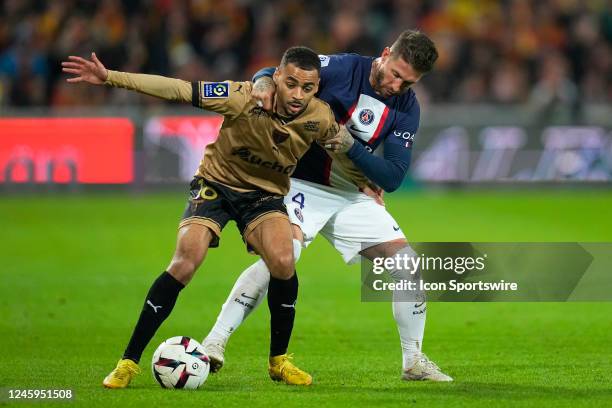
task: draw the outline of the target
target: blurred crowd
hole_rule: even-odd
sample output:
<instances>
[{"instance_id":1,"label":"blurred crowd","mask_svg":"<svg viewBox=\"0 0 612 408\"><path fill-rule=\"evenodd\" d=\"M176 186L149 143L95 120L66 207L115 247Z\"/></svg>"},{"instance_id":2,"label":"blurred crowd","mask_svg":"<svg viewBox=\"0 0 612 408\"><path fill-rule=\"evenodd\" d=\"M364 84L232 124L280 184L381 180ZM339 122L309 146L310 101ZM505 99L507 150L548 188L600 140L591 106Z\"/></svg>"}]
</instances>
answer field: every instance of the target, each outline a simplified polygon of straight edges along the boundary
<instances>
[{"instance_id":1,"label":"blurred crowd","mask_svg":"<svg viewBox=\"0 0 612 408\"><path fill-rule=\"evenodd\" d=\"M352 52L376 56L406 28L416 28L428 34L436 43L440 53L435 69L416 87L422 102L487 103L531 103L543 106L559 103L574 105L612 102L612 0L507 0L503 1L471 0L342 0L322 1L275 0L271 1L241 0L0 0L0 106L79 106L109 104L156 103L150 99L122 91L66 83L59 64L69 55L88 56L93 50L108 68L133 72L155 73L190 80L249 79L259 67L276 65L285 48L292 45L308 45L320 53Z\"/></svg>"}]
</instances>

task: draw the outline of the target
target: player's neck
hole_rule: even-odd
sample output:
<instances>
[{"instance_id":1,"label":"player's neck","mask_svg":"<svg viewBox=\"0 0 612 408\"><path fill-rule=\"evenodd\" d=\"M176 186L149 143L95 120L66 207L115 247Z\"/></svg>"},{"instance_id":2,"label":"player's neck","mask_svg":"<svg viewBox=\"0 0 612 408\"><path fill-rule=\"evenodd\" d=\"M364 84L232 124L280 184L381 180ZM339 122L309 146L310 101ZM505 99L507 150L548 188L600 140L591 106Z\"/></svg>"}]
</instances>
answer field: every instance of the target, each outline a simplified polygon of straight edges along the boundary
<instances>
[{"instance_id":1,"label":"player's neck","mask_svg":"<svg viewBox=\"0 0 612 408\"><path fill-rule=\"evenodd\" d=\"M380 56L372 62L372 65L369 76L369 82L373 90L374 89L375 91L376 84L377 86L376 79L377 73L379 69L380 60Z\"/></svg>"}]
</instances>

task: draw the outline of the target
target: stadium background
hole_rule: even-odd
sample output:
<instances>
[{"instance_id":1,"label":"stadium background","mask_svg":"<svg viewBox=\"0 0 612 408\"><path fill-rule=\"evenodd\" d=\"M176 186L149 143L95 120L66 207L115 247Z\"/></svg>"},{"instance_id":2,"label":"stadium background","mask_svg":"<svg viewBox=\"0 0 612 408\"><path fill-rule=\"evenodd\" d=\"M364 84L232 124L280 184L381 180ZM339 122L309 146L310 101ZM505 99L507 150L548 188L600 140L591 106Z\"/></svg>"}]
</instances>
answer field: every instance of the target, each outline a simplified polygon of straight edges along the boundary
<instances>
[{"instance_id":1,"label":"stadium background","mask_svg":"<svg viewBox=\"0 0 612 408\"><path fill-rule=\"evenodd\" d=\"M108 68L167 75L190 80L248 79L259 67L274 65L287 45L306 44L321 53L349 51L375 56L405 28L420 28L434 39L441 54L435 70L415 87L423 112L411 174L401 190L386 197L388 205L411 241L611 241L611 233L612 7L610 1L310 1L0 1L0 259L2 263L0 388L74 388L77 406L146 405L165 403L221 405L387 405L410 404L455 406L610 405L612 306L606 303L430 304L424 351L457 381L452 384L408 384L399 382L399 349L389 304L360 303L358 267L347 268L325 241L319 238L300 260L300 305L292 347L300 364L312 371L318 384L306 391L271 384L266 375L267 311L262 307L235 335L227 351L228 366L196 393L169 393L159 389L147 372L152 346L143 357L144 373L127 392L109 393L99 385L122 351L149 283L167 263L173 249L176 224L184 204L186 182L205 145L214 135L220 119L202 112L119 90L66 84L58 63L69 54L86 56L94 49ZM152 343L180 333L200 339L207 332L237 274L255 259L244 252L238 236L231 226L224 233L222 248L213 251Z\"/></svg>"}]
</instances>

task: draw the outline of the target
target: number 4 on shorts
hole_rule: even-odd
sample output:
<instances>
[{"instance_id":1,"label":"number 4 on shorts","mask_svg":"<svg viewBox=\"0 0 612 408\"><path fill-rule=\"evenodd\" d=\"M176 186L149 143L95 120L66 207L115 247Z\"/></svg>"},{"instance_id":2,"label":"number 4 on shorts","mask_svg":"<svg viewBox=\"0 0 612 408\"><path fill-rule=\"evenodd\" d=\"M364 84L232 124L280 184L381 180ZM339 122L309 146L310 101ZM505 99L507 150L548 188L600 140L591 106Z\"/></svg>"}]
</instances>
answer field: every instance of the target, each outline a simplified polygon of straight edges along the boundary
<instances>
[{"instance_id":1,"label":"number 4 on shorts","mask_svg":"<svg viewBox=\"0 0 612 408\"><path fill-rule=\"evenodd\" d=\"M297 203L300 207L300 209L302 209L304 208L304 204L305 198L302 192L295 194L292 198L292 202L293 202Z\"/></svg>"}]
</instances>

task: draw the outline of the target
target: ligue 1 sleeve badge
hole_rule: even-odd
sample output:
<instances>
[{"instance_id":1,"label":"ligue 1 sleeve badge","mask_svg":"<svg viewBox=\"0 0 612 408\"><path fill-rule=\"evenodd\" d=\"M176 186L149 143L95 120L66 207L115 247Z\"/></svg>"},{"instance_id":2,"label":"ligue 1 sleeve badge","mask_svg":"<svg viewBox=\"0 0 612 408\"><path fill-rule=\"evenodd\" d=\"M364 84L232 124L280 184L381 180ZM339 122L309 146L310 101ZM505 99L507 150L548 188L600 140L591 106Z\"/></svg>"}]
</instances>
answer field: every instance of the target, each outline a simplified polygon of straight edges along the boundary
<instances>
[{"instance_id":1,"label":"ligue 1 sleeve badge","mask_svg":"<svg viewBox=\"0 0 612 408\"><path fill-rule=\"evenodd\" d=\"M203 85L203 97L208 98L227 98L229 95L229 82L205 82Z\"/></svg>"}]
</instances>

